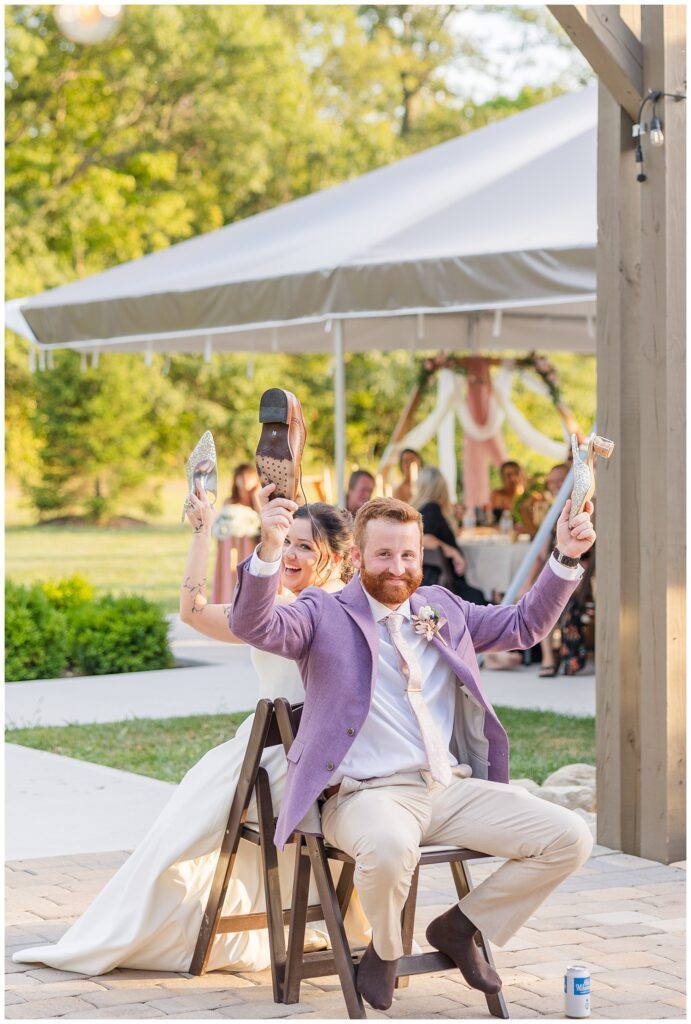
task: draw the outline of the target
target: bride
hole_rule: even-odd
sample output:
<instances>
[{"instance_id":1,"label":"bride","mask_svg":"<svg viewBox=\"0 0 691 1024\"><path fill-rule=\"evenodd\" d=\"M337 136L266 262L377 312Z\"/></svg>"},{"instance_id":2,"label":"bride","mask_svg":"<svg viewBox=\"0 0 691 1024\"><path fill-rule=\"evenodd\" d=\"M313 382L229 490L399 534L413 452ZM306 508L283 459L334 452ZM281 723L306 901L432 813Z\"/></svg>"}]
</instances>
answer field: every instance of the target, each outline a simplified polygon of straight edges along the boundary
<instances>
[{"instance_id":1,"label":"bride","mask_svg":"<svg viewBox=\"0 0 691 1024\"><path fill-rule=\"evenodd\" d=\"M16 962L40 962L51 967L97 976L118 967L187 972L193 955L229 811L253 721L249 715L231 739L207 752L187 773L142 841L89 907L56 944L21 950L12 957ZM307 586L318 586L328 591L340 590L353 572L350 560L351 535L349 514L320 502L299 507L286 540L277 601L292 602ZM180 618L205 635L223 641L232 640L227 621L228 606L207 604L203 593L214 512L199 484L186 512L194 529L180 596ZM260 853L255 845L241 841L223 908L223 915L257 913L265 910ZM216 935L207 969L262 970L270 965L268 934L267 929ZM273 699L282 696L294 703L304 700L304 690L296 664L276 655L252 650L251 659L259 678L259 697ZM275 814L281 807L287 764L282 747L274 747L264 752L262 764L269 774ZM369 930L355 892L345 922L352 942L368 944ZM294 846L278 854L283 903L292 891ZM305 942L318 940L322 935L308 929ZM254 798L247 819L257 821Z\"/></svg>"}]
</instances>

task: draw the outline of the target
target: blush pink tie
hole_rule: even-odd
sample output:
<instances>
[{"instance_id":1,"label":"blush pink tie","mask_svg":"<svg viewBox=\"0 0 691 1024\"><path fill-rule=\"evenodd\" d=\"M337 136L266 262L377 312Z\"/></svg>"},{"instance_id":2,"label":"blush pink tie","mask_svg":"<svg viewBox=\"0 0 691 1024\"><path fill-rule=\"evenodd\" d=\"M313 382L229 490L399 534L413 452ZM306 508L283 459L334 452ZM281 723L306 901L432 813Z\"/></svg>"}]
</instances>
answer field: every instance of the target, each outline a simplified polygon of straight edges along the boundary
<instances>
[{"instance_id":1,"label":"blush pink tie","mask_svg":"<svg viewBox=\"0 0 691 1024\"><path fill-rule=\"evenodd\" d=\"M399 613L392 613L383 620L386 626L399 659L401 671L407 683L406 692L419 726L429 764L430 771L434 780L446 786L452 781L452 772L449 764L448 753L424 699L422 689L422 677L419 662L400 631L405 617Z\"/></svg>"}]
</instances>

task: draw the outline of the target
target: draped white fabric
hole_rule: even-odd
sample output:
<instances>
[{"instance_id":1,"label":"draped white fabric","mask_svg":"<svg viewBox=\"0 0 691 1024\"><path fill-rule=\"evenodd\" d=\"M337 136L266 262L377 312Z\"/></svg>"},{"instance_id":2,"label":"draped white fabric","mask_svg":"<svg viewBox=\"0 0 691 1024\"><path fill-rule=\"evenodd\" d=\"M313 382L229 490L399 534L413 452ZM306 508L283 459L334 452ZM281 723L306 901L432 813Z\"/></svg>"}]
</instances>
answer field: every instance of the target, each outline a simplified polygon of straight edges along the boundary
<instances>
[{"instance_id":1,"label":"draped white fabric","mask_svg":"<svg viewBox=\"0 0 691 1024\"><path fill-rule=\"evenodd\" d=\"M496 435L506 421L522 443L540 454L557 461L563 461L565 454L565 442L556 441L535 428L516 407L510 397L514 377L518 372L524 384L537 394L548 396L549 391L542 381L537 381L506 364L492 377L492 396L487 424L477 424L469 409L466 398L467 385L463 376L449 369L439 370L437 384L437 403L429 415L395 444L388 446L380 462L379 470L395 459L404 448L422 449L436 433L438 442L438 465L447 481L452 497L456 495L457 473L455 446L454 417L457 417L465 434L477 441L484 441ZM564 436L568 441L568 434L563 426Z\"/></svg>"}]
</instances>

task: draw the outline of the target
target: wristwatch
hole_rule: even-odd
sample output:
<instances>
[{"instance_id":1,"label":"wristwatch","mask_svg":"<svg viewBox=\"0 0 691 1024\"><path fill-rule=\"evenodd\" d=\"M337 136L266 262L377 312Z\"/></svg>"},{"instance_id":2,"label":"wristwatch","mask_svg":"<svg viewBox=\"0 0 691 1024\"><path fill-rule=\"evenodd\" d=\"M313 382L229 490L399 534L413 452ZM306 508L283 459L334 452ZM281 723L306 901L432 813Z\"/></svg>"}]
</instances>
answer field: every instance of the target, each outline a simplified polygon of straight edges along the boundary
<instances>
[{"instance_id":1,"label":"wristwatch","mask_svg":"<svg viewBox=\"0 0 691 1024\"><path fill-rule=\"evenodd\" d=\"M553 555L560 564L570 568L577 568L580 564L580 559L571 557L564 554L556 547L553 550Z\"/></svg>"}]
</instances>

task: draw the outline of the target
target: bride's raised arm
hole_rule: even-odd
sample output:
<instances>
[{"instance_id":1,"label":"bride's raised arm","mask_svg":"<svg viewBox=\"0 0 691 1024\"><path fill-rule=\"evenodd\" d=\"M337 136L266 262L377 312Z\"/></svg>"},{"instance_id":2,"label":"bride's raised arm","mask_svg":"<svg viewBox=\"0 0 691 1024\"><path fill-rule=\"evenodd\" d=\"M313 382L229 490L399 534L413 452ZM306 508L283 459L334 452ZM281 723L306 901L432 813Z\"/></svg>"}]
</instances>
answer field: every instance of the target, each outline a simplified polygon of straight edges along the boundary
<instances>
[{"instance_id":1,"label":"bride's raised arm","mask_svg":"<svg viewBox=\"0 0 691 1024\"><path fill-rule=\"evenodd\" d=\"M208 501L201 485L197 481L195 494L190 495L187 517L192 526L192 537L184 574L180 589L180 619L204 635L216 640L227 642L240 642L230 631L227 616L230 605L209 604L206 597L207 583L206 579L211 529L215 516L214 510Z\"/></svg>"}]
</instances>

